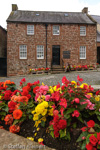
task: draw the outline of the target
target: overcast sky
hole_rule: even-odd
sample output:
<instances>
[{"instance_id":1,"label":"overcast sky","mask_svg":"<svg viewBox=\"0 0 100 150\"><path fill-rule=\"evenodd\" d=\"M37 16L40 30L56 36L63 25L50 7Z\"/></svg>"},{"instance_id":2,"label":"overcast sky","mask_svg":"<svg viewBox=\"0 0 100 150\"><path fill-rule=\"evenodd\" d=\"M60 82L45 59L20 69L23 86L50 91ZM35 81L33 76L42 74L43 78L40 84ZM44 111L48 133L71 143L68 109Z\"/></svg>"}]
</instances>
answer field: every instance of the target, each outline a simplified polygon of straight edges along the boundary
<instances>
[{"instance_id":1,"label":"overcast sky","mask_svg":"<svg viewBox=\"0 0 100 150\"><path fill-rule=\"evenodd\" d=\"M5 28L7 28L6 20L8 17L11 11L12 7L11 5L13 4L17 4L18 5L18 9L21 10L31 10L36 11L34 10L38 11L36 10L45 11L56 11L73 12L81 12L81 11L84 7L88 7L89 13L89 14L96 15L100 15L100 0L2 0L2 2L0 4L0 25Z\"/></svg>"}]
</instances>

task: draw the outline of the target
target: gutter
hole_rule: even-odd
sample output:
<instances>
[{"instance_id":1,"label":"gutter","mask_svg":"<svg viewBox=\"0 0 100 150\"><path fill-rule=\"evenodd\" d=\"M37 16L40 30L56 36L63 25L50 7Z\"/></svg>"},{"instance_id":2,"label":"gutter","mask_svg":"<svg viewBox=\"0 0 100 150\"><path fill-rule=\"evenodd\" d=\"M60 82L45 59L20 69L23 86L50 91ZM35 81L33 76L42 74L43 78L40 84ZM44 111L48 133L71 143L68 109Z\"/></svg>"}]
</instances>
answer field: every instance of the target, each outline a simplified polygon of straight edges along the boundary
<instances>
[{"instance_id":1,"label":"gutter","mask_svg":"<svg viewBox=\"0 0 100 150\"><path fill-rule=\"evenodd\" d=\"M46 69L47 67L47 30L48 24L45 24L46 32Z\"/></svg>"}]
</instances>

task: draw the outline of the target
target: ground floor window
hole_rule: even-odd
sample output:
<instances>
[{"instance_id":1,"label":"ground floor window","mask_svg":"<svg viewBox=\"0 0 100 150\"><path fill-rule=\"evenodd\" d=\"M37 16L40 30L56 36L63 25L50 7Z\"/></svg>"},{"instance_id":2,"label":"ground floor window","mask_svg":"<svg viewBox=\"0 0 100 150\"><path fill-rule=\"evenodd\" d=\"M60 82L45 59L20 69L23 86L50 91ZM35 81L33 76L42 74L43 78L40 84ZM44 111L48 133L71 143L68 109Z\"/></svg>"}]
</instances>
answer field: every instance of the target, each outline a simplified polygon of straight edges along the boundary
<instances>
[{"instance_id":1,"label":"ground floor window","mask_svg":"<svg viewBox=\"0 0 100 150\"><path fill-rule=\"evenodd\" d=\"M42 45L37 45L37 59L44 59L44 46Z\"/></svg>"},{"instance_id":2,"label":"ground floor window","mask_svg":"<svg viewBox=\"0 0 100 150\"><path fill-rule=\"evenodd\" d=\"M22 59L27 59L27 45L20 45L19 48L19 58Z\"/></svg>"},{"instance_id":3,"label":"ground floor window","mask_svg":"<svg viewBox=\"0 0 100 150\"><path fill-rule=\"evenodd\" d=\"M80 46L80 59L86 59L86 46Z\"/></svg>"}]
</instances>

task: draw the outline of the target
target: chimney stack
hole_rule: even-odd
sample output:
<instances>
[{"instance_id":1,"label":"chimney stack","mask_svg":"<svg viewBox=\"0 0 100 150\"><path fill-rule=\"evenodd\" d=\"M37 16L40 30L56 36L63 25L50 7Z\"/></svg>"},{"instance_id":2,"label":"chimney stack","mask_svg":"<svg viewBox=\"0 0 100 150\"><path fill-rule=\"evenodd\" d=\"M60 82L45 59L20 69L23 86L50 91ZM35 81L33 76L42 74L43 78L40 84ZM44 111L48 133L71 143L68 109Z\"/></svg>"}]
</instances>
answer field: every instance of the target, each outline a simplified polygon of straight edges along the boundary
<instances>
[{"instance_id":1,"label":"chimney stack","mask_svg":"<svg viewBox=\"0 0 100 150\"><path fill-rule=\"evenodd\" d=\"M82 11L82 13L84 13L88 14L88 7L84 7Z\"/></svg>"},{"instance_id":2,"label":"chimney stack","mask_svg":"<svg viewBox=\"0 0 100 150\"><path fill-rule=\"evenodd\" d=\"M12 4L12 11L17 11L18 9L18 8L17 4Z\"/></svg>"}]
</instances>

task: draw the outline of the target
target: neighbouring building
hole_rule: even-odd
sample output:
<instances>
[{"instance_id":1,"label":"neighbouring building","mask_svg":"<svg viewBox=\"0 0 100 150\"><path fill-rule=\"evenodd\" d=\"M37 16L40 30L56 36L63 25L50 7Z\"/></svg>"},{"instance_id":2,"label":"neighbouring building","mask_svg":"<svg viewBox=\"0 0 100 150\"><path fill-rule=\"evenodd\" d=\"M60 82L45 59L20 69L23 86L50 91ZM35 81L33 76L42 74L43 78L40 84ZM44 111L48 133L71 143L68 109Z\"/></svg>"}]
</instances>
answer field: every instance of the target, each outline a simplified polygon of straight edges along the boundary
<instances>
[{"instance_id":1,"label":"neighbouring building","mask_svg":"<svg viewBox=\"0 0 100 150\"><path fill-rule=\"evenodd\" d=\"M7 32L4 28L0 26L0 59L2 57L6 57L7 55Z\"/></svg>"},{"instance_id":2,"label":"neighbouring building","mask_svg":"<svg viewBox=\"0 0 100 150\"><path fill-rule=\"evenodd\" d=\"M100 65L100 16L95 15L91 15L91 16L97 23L97 63L99 63Z\"/></svg>"},{"instance_id":3,"label":"neighbouring building","mask_svg":"<svg viewBox=\"0 0 100 150\"><path fill-rule=\"evenodd\" d=\"M0 76L6 76L7 74L7 32L4 28L0 26Z\"/></svg>"},{"instance_id":4,"label":"neighbouring building","mask_svg":"<svg viewBox=\"0 0 100 150\"><path fill-rule=\"evenodd\" d=\"M17 5L13 4L12 7L12 11L7 20L7 74L8 76L12 75L25 74L29 71L29 68L46 67L51 67L49 68L56 66L62 67L64 64L68 63L72 65L87 65L96 64L97 60L96 40L97 36L96 29L96 23L88 14L88 8L84 8L81 12L61 12L39 11L28 11L18 10L18 9Z\"/></svg>"}]
</instances>

